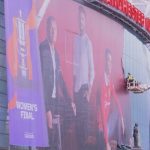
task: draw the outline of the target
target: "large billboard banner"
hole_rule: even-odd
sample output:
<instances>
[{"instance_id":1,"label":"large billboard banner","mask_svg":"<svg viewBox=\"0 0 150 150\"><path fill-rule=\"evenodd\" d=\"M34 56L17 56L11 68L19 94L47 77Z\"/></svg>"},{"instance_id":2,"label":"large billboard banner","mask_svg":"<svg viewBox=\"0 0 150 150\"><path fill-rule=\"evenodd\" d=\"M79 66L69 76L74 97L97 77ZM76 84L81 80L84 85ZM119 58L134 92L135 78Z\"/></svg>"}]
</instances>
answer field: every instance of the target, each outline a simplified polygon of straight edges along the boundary
<instances>
[{"instance_id":1,"label":"large billboard banner","mask_svg":"<svg viewBox=\"0 0 150 150\"><path fill-rule=\"evenodd\" d=\"M58 0L45 1L39 0L37 4L38 28L39 49L43 83L44 94L44 98L46 105L46 111L48 123L49 141L49 146L57 146L62 149L105 149L109 150L114 143L129 143L132 136L130 129L130 118L129 103L128 95L125 89L124 80L124 74L121 60L124 46L124 29L121 25L98 13L73 1L65 0L64 1ZM60 125L61 129L57 138L52 131L56 128L52 121L59 116L62 121ZM55 138L58 144L51 140Z\"/></svg>"},{"instance_id":2,"label":"large billboard banner","mask_svg":"<svg viewBox=\"0 0 150 150\"><path fill-rule=\"evenodd\" d=\"M8 82L8 96L9 102L8 106L9 112L9 118L10 144L14 145L35 146L47 146L47 130L45 122L45 116L42 89L40 70L37 39L36 28L36 23L35 21L36 13L34 1L30 0L23 1L17 0L14 1L6 0L5 4L6 8L6 24L7 30L6 28L7 50L7 64L8 68L7 72Z\"/></svg>"},{"instance_id":3,"label":"large billboard banner","mask_svg":"<svg viewBox=\"0 0 150 150\"><path fill-rule=\"evenodd\" d=\"M128 95L124 87L124 74L121 62L124 45L124 29L122 26L108 18L74 1L66 0L37 0L35 5L34 0L28 0L24 1L18 0L13 1L6 0L6 26L8 26L6 35L7 41L8 86L10 126L10 144L17 145L36 146L39 150L43 149L72 150L94 149L108 150L116 143L129 143L130 137L129 131L130 123L130 112L127 108L129 107L129 100ZM21 128L13 128L17 126L21 126Z\"/></svg>"}]
</instances>

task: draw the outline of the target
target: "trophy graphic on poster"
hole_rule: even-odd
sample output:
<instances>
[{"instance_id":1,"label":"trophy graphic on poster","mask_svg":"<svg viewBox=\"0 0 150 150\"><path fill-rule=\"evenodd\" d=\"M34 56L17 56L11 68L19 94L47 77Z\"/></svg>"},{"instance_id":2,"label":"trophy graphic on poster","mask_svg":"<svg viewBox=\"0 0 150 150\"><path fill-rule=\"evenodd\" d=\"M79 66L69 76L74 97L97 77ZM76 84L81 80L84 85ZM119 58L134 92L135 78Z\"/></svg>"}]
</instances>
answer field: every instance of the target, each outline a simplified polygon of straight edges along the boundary
<instances>
[{"instance_id":1,"label":"trophy graphic on poster","mask_svg":"<svg viewBox=\"0 0 150 150\"><path fill-rule=\"evenodd\" d=\"M18 62L19 68L18 68L19 70L18 71L19 75L21 78L26 80L27 78L28 80L28 75L27 60L27 56L26 41L26 31L25 24L26 24L24 20L22 18L22 13L20 9L19 15L20 14L18 18L16 18L17 28L18 44Z\"/></svg>"},{"instance_id":2,"label":"trophy graphic on poster","mask_svg":"<svg viewBox=\"0 0 150 150\"><path fill-rule=\"evenodd\" d=\"M29 55L30 51L30 47L29 43L30 44L29 40L30 40L28 27L27 24L27 23L23 18L21 9L19 12L19 16L17 17L16 18L16 23L15 21L17 32L16 31L17 39L17 61L18 59L17 66L17 82L20 86L25 87L29 87L31 84L31 79L29 73L31 70L31 68L29 68L31 64L29 64L29 59L30 59Z\"/></svg>"}]
</instances>

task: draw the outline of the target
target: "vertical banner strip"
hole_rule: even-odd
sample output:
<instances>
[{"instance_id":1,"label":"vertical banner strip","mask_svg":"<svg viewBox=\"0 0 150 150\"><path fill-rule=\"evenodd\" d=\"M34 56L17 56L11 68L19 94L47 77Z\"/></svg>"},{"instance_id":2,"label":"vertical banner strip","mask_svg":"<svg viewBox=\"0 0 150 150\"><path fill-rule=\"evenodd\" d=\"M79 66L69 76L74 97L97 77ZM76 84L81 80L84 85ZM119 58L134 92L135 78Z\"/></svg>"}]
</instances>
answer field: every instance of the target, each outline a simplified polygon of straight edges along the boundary
<instances>
[{"instance_id":1,"label":"vertical banner strip","mask_svg":"<svg viewBox=\"0 0 150 150\"><path fill-rule=\"evenodd\" d=\"M5 3L6 25L7 58L7 64L8 94L9 104L8 102L9 116L10 120L9 121L10 145L27 146L34 146L47 147L48 143L46 122L45 119L45 109L43 97L41 75L40 62L38 46L37 38L36 19L36 8L34 0L25 0L27 1L16 0L12 2L11 0L6 0Z\"/></svg>"}]
</instances>

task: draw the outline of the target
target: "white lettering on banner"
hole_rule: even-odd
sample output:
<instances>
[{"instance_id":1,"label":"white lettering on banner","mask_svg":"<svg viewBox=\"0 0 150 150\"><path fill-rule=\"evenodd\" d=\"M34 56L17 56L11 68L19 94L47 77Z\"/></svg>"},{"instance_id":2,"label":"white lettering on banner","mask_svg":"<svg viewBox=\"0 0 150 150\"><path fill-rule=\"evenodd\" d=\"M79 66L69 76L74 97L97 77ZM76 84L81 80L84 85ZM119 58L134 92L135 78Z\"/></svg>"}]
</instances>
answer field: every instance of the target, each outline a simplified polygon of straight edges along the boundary
<instances>
[{"instance_id":1,"label":"white lettering on banner","mask_svg":"<svg viewBox=\"0 0 150 150\"><path fill-rule=\"evenodd\" d=\"M21 111L21 118L24 119L34 120L33 113L31 112L25 111Z\"/></svg>"},{"instance_id":2,"label":"white lettering on banner","mask_svg":"<svg viewBox=\"0 0 150 150\"><path fill-rule=\"evenodd\" d=\"M34 112L37 112L38 111L37 104L35 104L27 103L18 101L16 103L17 109L21 110L20 113L20 115L21 119L34 120L35 119L34 116Z\"/></svg>"},{"instance_id":3,"label":"white lettering on banner","mask_svg":"<svg viewBox=\"0 0 150 150\"><path fill-rule=\"evenodd\" d=\"M34 139L34 135L35 134L31 133L26 132L25 134L24 132L24 137L27 139Z\"/></svg>"},{"instance_id":4,"label":"white lettering on banner","mask_svg":"<svg viewBox=\"0 0 150 150\"><path fill-rule=\"evenodd\" d=\"M35 111L36 113L37 109L37 104L26 103L24 102L18 102L17 100L17 109L25 110L30 111Z\"/></svg>"}]
</instances>

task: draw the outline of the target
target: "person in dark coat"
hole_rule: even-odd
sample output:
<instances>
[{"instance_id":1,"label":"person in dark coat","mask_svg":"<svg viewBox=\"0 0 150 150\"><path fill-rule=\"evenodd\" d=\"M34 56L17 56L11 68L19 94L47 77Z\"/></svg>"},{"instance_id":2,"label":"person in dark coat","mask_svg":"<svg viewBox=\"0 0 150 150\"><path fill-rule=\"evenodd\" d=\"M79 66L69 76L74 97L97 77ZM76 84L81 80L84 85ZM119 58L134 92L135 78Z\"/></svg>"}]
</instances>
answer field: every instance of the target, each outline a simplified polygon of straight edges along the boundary
<instances>
[{"instance_id":1,"label":"person in dark coat","mask_svg":"<svg viewBox=\"0 0 150 150\"><path fill-rule=\"evenodd\" d=\"M49 142L50 148L49 146L48 150L61 150L62 148L62 139L65 133L65 129L67 129L67 125L69 125L69 119L67 118L71 118L73 114L73 111L71 105L71 100L67 90L67 88L62 75L62 71L61 69L59 57L56 49L55 46L56 41L57 37L57 25L55 19L52 17L48 17L47 22L47 26L46 30L47 32L47 36L45 40L40 44L40 55L41 63L42 75L43 83L44 95L46 111L46 115L48 128L49 136ZM57 121L56 120L59 122L57 126L53 123Z\"/></svg>"}]
</instances>

